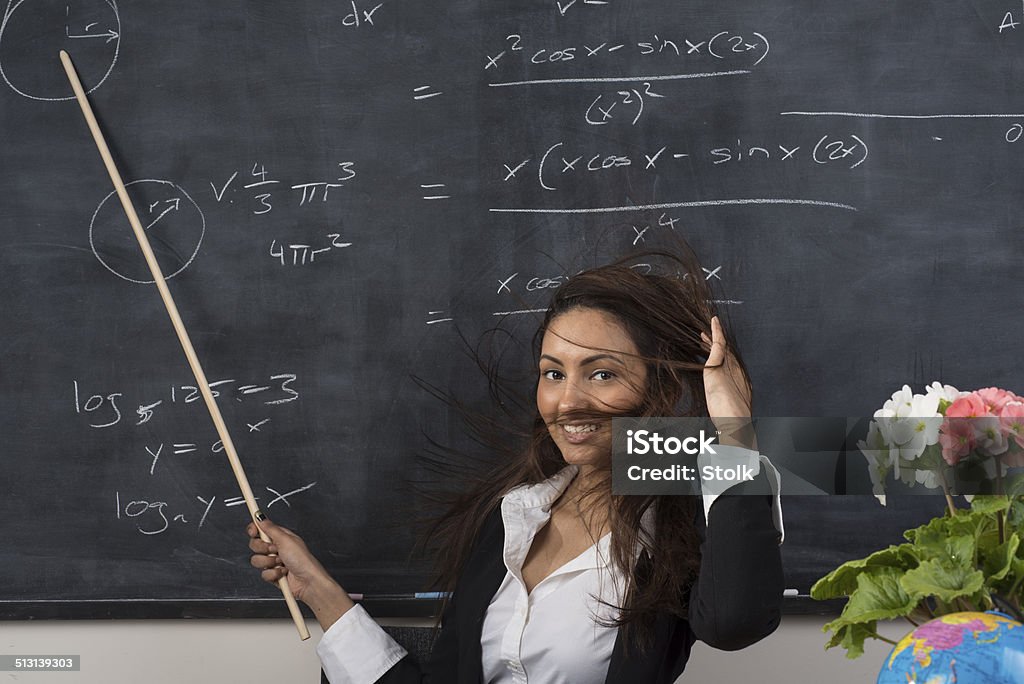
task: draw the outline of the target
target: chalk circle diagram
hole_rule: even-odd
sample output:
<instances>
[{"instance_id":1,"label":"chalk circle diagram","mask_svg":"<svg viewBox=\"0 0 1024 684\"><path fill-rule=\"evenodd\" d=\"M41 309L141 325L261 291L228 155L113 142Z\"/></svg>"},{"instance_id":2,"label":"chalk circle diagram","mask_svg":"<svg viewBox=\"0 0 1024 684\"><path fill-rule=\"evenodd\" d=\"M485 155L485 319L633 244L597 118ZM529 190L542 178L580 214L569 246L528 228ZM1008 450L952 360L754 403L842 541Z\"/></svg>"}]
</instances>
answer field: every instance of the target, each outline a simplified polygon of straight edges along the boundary
<instances>
[{"instance_id":1,"label":"chalk circle diagram","mask_svg":"<svg viewBox=\"0 0 1024 684\"><path fill-rule=\"evenodd\" d=\"M182 188L169 181L145 179L128 182L125 186L165 278L172 278L186 269L197 255L205 233L205 217L196 203ZM89 227L89 241L94 254L101 264L113 274L130 282L144 284L154 282L138 242L114 190L101 201L93 215Z\"/></svg>"},{"instance_id":2,"label":"chalk circle diagram","mask_svg":"<svg viewBox=\"0 0 1024 684\"><path fill-rule=\"evenodd\" d=\"M51 101L74 100L74 95L59 59L59 50L66 50L72 58L88 93L100 86L112 72L118 56L121 33L119 12L114 0L8 0L0 28L0 75L8 86L21 96L34 100Z\"/></svg>"}]
</instances>

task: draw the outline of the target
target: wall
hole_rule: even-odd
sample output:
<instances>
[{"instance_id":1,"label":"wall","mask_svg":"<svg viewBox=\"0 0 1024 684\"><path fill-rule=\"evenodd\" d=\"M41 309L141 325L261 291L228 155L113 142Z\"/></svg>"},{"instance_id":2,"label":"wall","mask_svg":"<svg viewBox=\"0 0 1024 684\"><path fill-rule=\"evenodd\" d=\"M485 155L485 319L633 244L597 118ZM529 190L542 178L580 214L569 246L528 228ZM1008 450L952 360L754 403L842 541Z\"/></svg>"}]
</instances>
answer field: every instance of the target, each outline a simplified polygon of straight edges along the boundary
<instances>
[{"instance_id":1,"label":"wall","mask_svg":"<svg viewBox=\"0 0 1024 684\"><path fill-rule=\"evenodd\" d=\"M58 682L62 684L110 684L145 681L151 684L202 684L208 682L316 682L319 668L314 646L322 632L314 622L309 623L312 639L300 643L289 620L140 621L0 622L0 654L81 654L81 673L0 673L0 682ZM824 651L825 635L819 630L826 619L815 616L786 616L776 634L741 652L724 653L698 643L682 682L712 682L719 684L755 682L762 684L827 681L835 684L873 681L888 647L883 644L870 644L860 659L848 661L840 649ZM882 632L891 638L901 634L902 624L884 625Z\"/></svg>"}]
</instances>

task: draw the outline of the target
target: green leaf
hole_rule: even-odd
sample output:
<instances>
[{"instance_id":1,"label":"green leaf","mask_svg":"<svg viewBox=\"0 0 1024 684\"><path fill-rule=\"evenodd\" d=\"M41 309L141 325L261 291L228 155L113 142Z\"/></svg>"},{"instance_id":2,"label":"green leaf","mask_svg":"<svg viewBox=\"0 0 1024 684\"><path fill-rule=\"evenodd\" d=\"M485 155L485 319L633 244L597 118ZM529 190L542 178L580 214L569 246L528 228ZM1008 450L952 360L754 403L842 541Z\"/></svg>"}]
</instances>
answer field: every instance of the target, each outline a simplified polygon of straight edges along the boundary
<instances>
[{"instance_id":1,"label":"green leaf","mask_svg":"<svg viewBox=\"0 0 1024 684\"><path fill-rule=\"evenodd\" d=\"M971 503L971 509L973 513L979 513L989 515L994 515L998 512L1005 511L1010 507L1010 501L1006 496L998 495L979 495L974 497Z\"/></svg>"},{"instance_id":2,"label":"green leaf","mask_svg":"<svg viewBox=\"0 0 1024 684\"><path fill-rule=\"evenodd\" d=\"M1007 580L1012 587L1018 579L1024 577L1024 559L1018 558L1014 558L1011 563L1012 567ZM1018 584L1012 593L1009 586L1004 597L1011 600L1016 600L1020 606L1024 600L1024 589Z\"/></svg>"},{"instance_id":3,"label":"green leaf","mask_svg":"<svg viewBox=\"0 0 1024 684\"><path fill-rule=\"evenodd\" d=\"M901 587L915 604L926 597L934 596L944 603L949 603L959 597L967 597L983 588L985 577L981 571L959 564L942 563L939 559L931 559L921 563L918 567L905 573L899 581Z\"/></svg>"},{"instance_id":4,"label":"green leaf","mask_svg":"<svg viewBox=\"0 0 1024 684\"><path fill-rule=\"evenodd\" d=\"M890 619L907 615L916 607L918 600L912 597L902 588L900 578L908 574L903 569L894 567L880 567L869 573L863 573L857 576L857 588L850 594L850 598L840 616L828 625L834 629L843 625L869 622L881 619Z\"/></svg>"},{"instance_id":5,"label":"green leaf","mask_svg":"<svg viewBox=\"0 0 1024 684\"><path fill-rule=\"evenodd\" d=\"M960 565L967 567L973 565L977 540L975 536L977 526L965 520L963 524L950 524L938 525L933 528L921 530L915 538L912 547L914 554L923 562L927 560L936 560L952 565Z\"/></svg>"},{"instance_id":6,"label":"green leaf","mask_svg":"<svg viewBox=\"0 0 1024 684\"><path fill-rule=\"evenodd\" d=\"M1018 497L1024 493L1024 472L1014 472L1014 474L1008 476L1004 482L1004 491L1011 497ZM1014 471L1019 470L1019 468L1015 468Z\"/></svg>"},{"instance_id":7,"label":"green leaf","mask_svg":"<svg viewBox=\"0 0 1024 684\"><path fill-rule=\"evenodd\" d=\"M837 646L841 646L846 649L846 658L854 659L862 655L864 651L863 645L865 638L874 638L876 634L876 622L872 621L865 624L844 625L835 631L831 639L825 646L825 650Z\"/></svg>"},{"instance_id":8,"label":"green leaf","mask_svg":"<svg viewBox=\"0 0 1024 684\"><path fill-rule=\"evenodd\" d=\"M904 532L904 538L913 543L917 543L919 537L925 536L936 537L940 537L948 535L948 529L950 521L954 519L950 517L940 516L932 519L924 525L908 530Z\"/></svg>"},{"instance_id":9,"label":"green leaf","mask_svg":"<svg viewBox=\"0 0 1024 684\"><path fill-rule=\"evenodd\" d=\"M968 513L959 513L955 516L935 518L925 525L905 532L905 537L912 541L915 554L922 560L929 559L936 559L954 564L968 565L974 562L975 546L979 528L990 521L985 514L973 512Z\"/></svg>"},{"instance_id":10,"label":"green leaf","mask_svg":"<svg viewBox=\"0 0 1024 684\"><path fill-rule=\"evenodd\" d=\"M842 614L823 628L833 633L827 647L844 646L848 657L855 658L862 654L864 638L879 638L875 632L875 621L912 615L919 619L931 613L938 615L970 608L982 610L993 607L993 596L999 594L1015 605L1024 603L1024 474L1002 481L1015 495L980 495L973 498L971 509L960 509L951 515L939 516L921 526L903 533L909 543L889 547L861 559L847 562L815 583L810 594L819 600L849 595ZM1004 542L1000 543L997 519L1004 518L1003 532ZM981 465L974 464L980 474Z\"/></svg>"},{"instance_id":11,"label":"green leaf","mask_svg":"<svg viewBox=\"0 0 1024 684\"><path fill-rule=\"evenodd\" d=\"M874 568L893 567L891 568L909 569L917 566L918 562L911 544L902 544L898 546L894 545L863 558L847 562L816 582L811 588L810 595L817 600L826 600L850 595L857 589L857 576L864 572L869 572Z\"/></svg>"},{"instance_id":12,"label":"green leaf","mask_svg":"<svg viewBox=\"0 0 1024 684\"><path fill-rule=\"evenodd\" d=\"M1023 577L1024 577L1024 558L1016 557L1011 560L1011 569L1007 579L1015 582ZM1023 590L1018 586L1018 593ZM1018 547L1018 553L1020 553L1021 547Z\"/></svg>"},{"instance_id":13,"label":"green leaf","mask_svg":"<svg viewBox=\"0 0 1024 684\"><path fill-rule=\"evenodd\" d=\"M1007 525L1013 529L1020 529L1024 528L1024 497L1015 496L1012 501L1007 516Z\"/></svg>"},{"instance_id":14,"label":"green leaf","mask_svg":"<svg viewBox=\"0 0 1024 684\"><path fill-rule=\"evenodd\" d=\"M1020 543L1020 537L1014 531L1003 544L988 544L989 539L997 541L997 537L993 535L979 543L979 559L982 570L986 578L986 584L990 585L1004 578L1012 569L1015 555Z\"/></svg>"}]
</instances>

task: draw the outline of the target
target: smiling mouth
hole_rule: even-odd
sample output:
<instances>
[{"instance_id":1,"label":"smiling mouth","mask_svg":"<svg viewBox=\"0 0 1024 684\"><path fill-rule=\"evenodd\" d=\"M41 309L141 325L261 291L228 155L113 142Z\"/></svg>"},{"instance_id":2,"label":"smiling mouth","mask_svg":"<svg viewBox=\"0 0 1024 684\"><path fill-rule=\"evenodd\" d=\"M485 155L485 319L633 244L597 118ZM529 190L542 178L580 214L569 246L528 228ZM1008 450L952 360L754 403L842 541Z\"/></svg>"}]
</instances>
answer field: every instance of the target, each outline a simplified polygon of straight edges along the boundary
<instances>
[{"instance_id":1,"label":"smiling mouth","mask_svg":"<svg viewBox=\"0 0 1024 684\"><path fill-rule=\"evenodd\" d=\"M595 432L601 427L597 424L573 425L565 424L562 427L564 431L571 435L578 435Z\"/></svg>"}]
</instances>

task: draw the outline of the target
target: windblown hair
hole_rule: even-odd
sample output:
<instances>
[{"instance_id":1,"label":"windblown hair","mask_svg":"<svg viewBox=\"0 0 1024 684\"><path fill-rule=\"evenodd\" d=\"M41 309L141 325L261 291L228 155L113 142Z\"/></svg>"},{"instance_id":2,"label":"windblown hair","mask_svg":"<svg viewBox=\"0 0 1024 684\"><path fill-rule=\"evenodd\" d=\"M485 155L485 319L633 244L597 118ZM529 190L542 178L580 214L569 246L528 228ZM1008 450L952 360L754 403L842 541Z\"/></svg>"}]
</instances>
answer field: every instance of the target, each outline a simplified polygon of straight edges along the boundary
<instances>
[{"instance_id":1,"label":"windblown hair","mask_svg":"<svg viewBox=\"0 0 1024 684\"><path fill-rule=\"evenodd\" d=\"M709 350L700 333L711 336L711 318L716 314L712 296L695 256L648 252L640 256L665 259L675 270L662 274L648 273L650 266L636 263L636 256L577 274L556 290L533 342L535 369L543 339L554 321L567 312L584 309L601 311L615 319L629 335L647 369L645 385L636 389L640 401L632 407L600 407L585 417L609 423L613 415L654 416L707 416L702 370ZM611 561L627 582L618 618L609 624L624 627L627 647L644 648L650 644L655 619L660 613L685 617L688 592L699 566L699 540L695 528L696 496L610 496L610 461L602 473L607 476L585 499L601 502L611 534ZM438 586L451 591L466 560L482 523L499 504L503 495L518 485L538 483L552 476L566 465L534 403L532 425L525 439L518 442L518 452L499 462L498 468L475 476L466 488L449 502L450 508L431 528L427 544L445 550L438 555ZM497 423L459 407L475 436L493 434ZM641 519L653 507L653 536L641 534ZM635 561L638 546L647 557L642 564ZM728 346L747 375L731 339ZM584 418L576 411L558 421ZM492 386L492 397L501 398L501 391Z\"/></svg>"}]
</instances>

